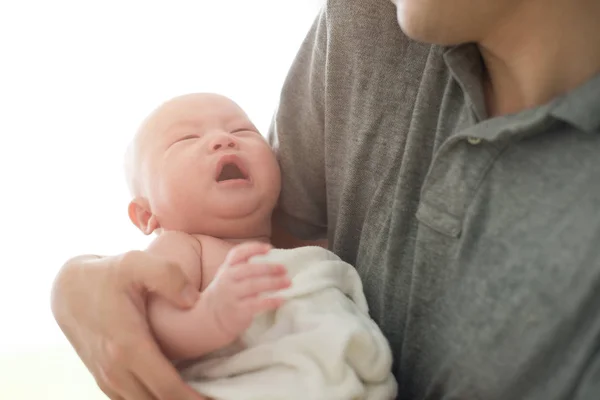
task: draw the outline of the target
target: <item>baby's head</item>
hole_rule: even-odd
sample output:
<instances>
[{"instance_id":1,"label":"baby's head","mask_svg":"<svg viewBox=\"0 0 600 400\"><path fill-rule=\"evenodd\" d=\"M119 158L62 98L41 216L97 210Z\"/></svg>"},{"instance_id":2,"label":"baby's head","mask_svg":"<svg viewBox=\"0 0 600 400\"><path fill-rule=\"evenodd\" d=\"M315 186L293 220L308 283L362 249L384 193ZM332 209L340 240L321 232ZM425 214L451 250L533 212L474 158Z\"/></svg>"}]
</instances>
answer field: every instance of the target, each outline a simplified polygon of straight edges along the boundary
<instances>
[{"instance_id":1,"label":"baby's head","mask_svg":"<svg viewBox=\"0 0 600 400\"><path fill-rule=\"evenodd\" d=\"M188 94L170 100L159 107L144 121L128 150L126 158L127 178L133 197L128 209L130 220L146 235L158 229L177 230L192 234L200 234L227 239L246 239L270 235L270 218L280 193L280 171L274 153L241 108L231 100L217 94Z\"/></svg>"}]
</instances>

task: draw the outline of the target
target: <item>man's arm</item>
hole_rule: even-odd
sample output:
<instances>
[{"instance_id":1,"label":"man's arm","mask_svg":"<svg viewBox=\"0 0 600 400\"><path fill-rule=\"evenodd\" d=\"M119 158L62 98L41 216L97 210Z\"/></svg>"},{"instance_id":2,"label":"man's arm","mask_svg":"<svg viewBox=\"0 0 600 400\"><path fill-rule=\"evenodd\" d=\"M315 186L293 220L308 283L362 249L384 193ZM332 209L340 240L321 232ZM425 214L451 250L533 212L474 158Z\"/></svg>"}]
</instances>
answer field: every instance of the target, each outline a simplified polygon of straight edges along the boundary
<instances>
[{"instance_id":1,"label":"man's arm","mask_svg":"<svg viewBox=\"0 0 600 400\"><path fill-rule=\"evenodd\" d=\"M329 92L326 79L328 60L328 22L327 13L324 7L307 35L290 69L283 86L278 107L269 131L268 139L277 156L281 170L282 188L278 206L274 213L273 222L272 242L277 247L286 248L310 245L325 246L328 224L325 160L325 128L328 115L326 111L327 98Z\"/></svg>"},{"instance_id":2,"label":"man's arm","mask_svg":"<svg viewBox=\"0 0 600 400\"><path fill-rule=\"evenodd\" d=\"M158 400L176 399L197 400L204 399L185 384L173 366L164 356L149 333L146 304L149 295L159 295L183 308L192 306L195 302L194 291L181 269L140 251L132 251L117 256L103 257L91 255L75 257L67 261L56 276L52 289L51 308L58 324L104 393L110 398L135 399L146 398L149 392Z\"/></svg>"}]
</instances>

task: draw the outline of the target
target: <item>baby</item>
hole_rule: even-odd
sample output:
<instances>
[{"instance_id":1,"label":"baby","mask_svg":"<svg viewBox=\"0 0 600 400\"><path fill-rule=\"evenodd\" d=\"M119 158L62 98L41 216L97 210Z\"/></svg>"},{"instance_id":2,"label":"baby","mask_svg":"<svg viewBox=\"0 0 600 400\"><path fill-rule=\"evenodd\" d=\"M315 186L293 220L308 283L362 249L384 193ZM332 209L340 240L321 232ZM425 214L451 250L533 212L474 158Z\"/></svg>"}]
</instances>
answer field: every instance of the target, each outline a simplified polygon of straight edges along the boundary
<instances>
[{"instance_id":1,"label":"baby","mask_svg":"<svg viewBox=\"0 0 600 400\"><path fill-rule=\"evenodd\" d=\"M280 170L275 156L268 144L238 105L225 97L213 94L190 94L175 98L163 104L144 121L128 150L126 160L127 179L133 196L128 208L129 219L145 234L158 234L145 251L181 266L201 294L195 306L188 310L179 310L160 298L151 298L148 308L150 326L165 355L179 362L181 373L200 393L215 399L294 398L327 399L390 399L395 397L396 384L391 374L391 355L387 341L369 316L360 281L355 270L332 253L322 248L306 247L293 250L272 250L269 244L272 213L280 192Z\"/></svg>"}]
</instances>

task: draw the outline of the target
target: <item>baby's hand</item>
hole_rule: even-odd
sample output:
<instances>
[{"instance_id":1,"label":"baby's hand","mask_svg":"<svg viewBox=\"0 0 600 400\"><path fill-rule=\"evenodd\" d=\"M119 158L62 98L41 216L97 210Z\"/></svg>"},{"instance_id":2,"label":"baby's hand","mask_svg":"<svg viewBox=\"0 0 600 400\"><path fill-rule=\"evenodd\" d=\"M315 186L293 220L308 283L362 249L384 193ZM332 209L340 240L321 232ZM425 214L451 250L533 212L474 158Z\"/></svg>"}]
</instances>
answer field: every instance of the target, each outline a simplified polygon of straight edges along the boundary
<instances>
[{"instance_id":1,"label":"baby's hand","mask_svg":"<svg viewBox=\"0 0 600 400\"><path fill-rule=\"evenodd\" d=\"M262 243L246 243L237 246L230 250L225 261L220 267L214 279L205 290L202 296L213 313L217 323L222 329L225 334L233 340L243 333L250 325L255 315L261 312L278 308L283 302L283 298L273 297L261 297L260 295L266 292L274 291L288 287L290 283L284 266L272 264L249 264L248 261L251 257L267 253L272 246Z\"/></svg>"}]
</instances>

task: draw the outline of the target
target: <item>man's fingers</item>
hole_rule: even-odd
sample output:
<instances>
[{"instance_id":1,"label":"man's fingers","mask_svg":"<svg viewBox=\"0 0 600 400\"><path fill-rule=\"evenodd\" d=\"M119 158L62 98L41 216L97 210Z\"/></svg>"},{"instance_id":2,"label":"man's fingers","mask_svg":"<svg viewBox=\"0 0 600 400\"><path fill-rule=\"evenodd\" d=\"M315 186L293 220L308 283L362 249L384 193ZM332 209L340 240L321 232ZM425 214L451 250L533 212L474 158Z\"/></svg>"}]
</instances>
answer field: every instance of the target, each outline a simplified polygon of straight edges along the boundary
<instances>
[{"instance_id":1,"label":"man's fingers","mask_svg":"<svg viewBox=\"0 0 600 400\"><path fill-rule=\"evenodd\" d=\"M149 290L170 302L174 305L178 305L185 308L190 307L195 304L199 296L199 291L190 282L188 278L179 265L171 263L156 265L154 271L149 271L148 279L146 283Z\"/></svg>"},{"instance_id":2,"label":"man's fingers","mask_svg":"<svg viewBox=\"0 0 600 400\"><path fill-rule=\"evenodd\" d=\"M182 400L206 400L192 389L184 382L171 363L165 358L156 345L147 340L142 346L145 351L141 352L136 360L133 370L138 374L138 378L146 387L148 391L154 395L157 400L169 400L173 399Z\"/></svg>"},{"instance_id":3,"label":"man's fingers","mask_svg":"<svg viewBox=\"0 0 600 400\"><path fill-rule=\"evenodd\" d=\"M121 388L120 393L124 400L157 400L142 384L136 377L131 374L129 374L124 382L122 382L120 388Z\"/></svg>"},{"instance_id":4,"label":"man's fingers","mask_svg":"<svg viewBox=\"0 0 600 400\"><path fill-rule=\"evenodd\" d=\"M104 393L112 400L127 400L131 399L140 400L156 400L130 372L123 371L119 374L108 371L99 367L97 384Z\"/></svg>"},{"instance_id":5,"label":"man's fingers","mask_svg":"<svg viewBox=\"0 0 600 400\"><path fill-rule=\"evenodd\" d=\"M147 290L164 298L174 305L184 308L191 307L197 300L199 294L198 290L191 285L188 278L179 265L172 263L160 258L141 251L132 251L121 256L120 265L122 272L124 282L134 282Z\"/></svg>"},{"instance_id":6,"label":"man's fingers","mask_svg":"<svg viewBox=\"0 0 600 400\"><path fill-rule=\"evenodd\" d=\"M235 265L243 262L247 262L253 256L265 254L272 249L271 245L267 243L253 242L245 243L236 246L231 250L229 252L226 257L225 264L231 265Z\"/></svg>"},{"instance_id":7,"label":"man's fingers","mask_svg":"<svg viewBox=\"0 0 600 400\"><path fill-rule=\"evenodd\" d=\"M98 386L107 397L111 400L123 400L123 398L119 395L111 388L106 384L100 380L96 380L96 382Z\"/></svg>"}]
</instances>

